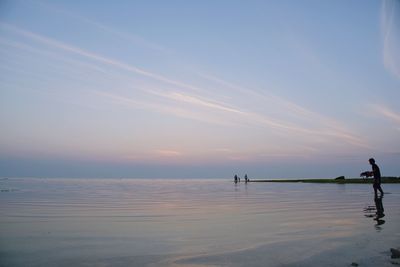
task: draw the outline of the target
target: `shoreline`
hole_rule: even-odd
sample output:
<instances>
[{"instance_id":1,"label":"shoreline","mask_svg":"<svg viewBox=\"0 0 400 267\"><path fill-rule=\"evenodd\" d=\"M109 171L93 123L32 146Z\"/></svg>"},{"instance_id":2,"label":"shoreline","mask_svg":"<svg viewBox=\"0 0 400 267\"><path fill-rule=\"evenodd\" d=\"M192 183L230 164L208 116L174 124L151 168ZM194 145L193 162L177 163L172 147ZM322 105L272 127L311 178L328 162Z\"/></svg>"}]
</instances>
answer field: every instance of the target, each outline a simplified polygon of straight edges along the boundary
<instances>
[{"instance_id":1,"label":"shoreline","mask_svg":"<svg viewBox=\"0 0 400 267\"><path fill-rule=\"evenodd\" d=\"M371 184L373 183L373 179L369 178L370 179L356 178L346 178L344 179L281 179L283 180L275 179L268 179L252 180L249 182L260 182L281 183L323 183L344 184ZM400 183L400 177L382 177L381 182L383 184L391 184Z\"/></svg>"}]
</instances>

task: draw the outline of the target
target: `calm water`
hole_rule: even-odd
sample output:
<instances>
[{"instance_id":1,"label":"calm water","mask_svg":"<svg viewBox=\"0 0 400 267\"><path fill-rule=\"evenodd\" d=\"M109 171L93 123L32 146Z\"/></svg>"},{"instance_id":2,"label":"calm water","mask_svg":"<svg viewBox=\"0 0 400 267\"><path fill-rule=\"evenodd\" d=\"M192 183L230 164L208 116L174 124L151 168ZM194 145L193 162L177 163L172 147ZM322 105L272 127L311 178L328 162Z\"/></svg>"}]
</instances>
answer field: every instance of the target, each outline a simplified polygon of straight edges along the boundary
<instances>
[{"instance_id":1,"label":"calm water","mask_svg":"<svg viewBox=\"0 0 400 267\"><path fill-rule=\"evenodd\" d=\"M390 259L390 247L400 247L400 185L382 185L386 193L382 201L385 217L376 220L376 208L371 185L354 185L283 183L255 183L235 185L229 180L151 180L129 179L2 179L0 185L0 266L350 266L354 261L362 266L393 266L394 260Z\"/></svg>"}]
</instances>

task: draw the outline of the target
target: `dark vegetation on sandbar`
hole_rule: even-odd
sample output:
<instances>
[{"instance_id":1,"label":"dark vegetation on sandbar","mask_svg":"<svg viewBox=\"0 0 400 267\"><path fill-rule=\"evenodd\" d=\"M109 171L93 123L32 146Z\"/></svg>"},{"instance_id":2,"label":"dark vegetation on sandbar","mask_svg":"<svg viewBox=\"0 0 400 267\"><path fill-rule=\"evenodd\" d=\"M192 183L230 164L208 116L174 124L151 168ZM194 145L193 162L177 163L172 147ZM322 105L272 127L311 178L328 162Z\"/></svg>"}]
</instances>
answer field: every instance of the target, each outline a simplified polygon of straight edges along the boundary
<instances>
[{"instance_id":1,"label":"dark vegetation on sandbar","mask_svg":"<svg viewBox=\"0 0 400 267\"><path fill-rule=\"evenodd\" d=\"M331 179L282 179L284 180L276 179L271 179L251 180L251 182L265 182L294 183L298 182L305 183L326 183L347 184L371 184L373 183L373 179L356 178L347 178L337 177L339 178ZM400 177L382 177L381 179L381 183L400 183ZM337 179L340 178L342 179Z\"/></svg>"}]
</instances>

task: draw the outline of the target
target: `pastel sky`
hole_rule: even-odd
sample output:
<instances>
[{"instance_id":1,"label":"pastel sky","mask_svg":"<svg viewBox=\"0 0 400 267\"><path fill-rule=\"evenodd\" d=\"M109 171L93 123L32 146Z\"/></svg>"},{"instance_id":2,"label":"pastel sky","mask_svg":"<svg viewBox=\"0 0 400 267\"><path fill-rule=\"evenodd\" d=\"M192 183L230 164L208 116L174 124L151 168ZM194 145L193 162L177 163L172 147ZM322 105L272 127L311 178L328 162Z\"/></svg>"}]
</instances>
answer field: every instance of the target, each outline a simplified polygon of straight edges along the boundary
<instances>
[{"instance_id":1,"label":"pastel sky","mask_svg":"<svg viewBox=\"0 0 400 267\"><path fill-rule=\"evenodd\" d=\"M67 177L89 177L226 178L247 173L251 178L334 177L342 175L356 177L361 171L370 169L367 159L374 156L384 175L400 175L400 0L351 0L323 1L316 0L238 1L92 1L0 0L0 176Z\"/></svg>"}]
</instances>

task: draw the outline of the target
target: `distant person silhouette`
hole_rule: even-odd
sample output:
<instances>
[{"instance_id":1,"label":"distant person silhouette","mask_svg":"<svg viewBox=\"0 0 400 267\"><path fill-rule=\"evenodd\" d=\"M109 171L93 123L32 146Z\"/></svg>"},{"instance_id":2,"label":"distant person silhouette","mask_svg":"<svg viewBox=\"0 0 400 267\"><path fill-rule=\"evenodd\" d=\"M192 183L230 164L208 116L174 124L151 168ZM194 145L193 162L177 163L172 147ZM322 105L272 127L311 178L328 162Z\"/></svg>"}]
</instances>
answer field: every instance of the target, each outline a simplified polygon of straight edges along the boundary
<instances>
[{"instance_id":1,"label":"distant person silhouette","mask_svg":"<svg viewBox=\"0 0 400 267\"><path fill-rule=\"evenodd\" d=\"M371 175L372 173L374 178L373 182L373 186L375 195L377 198L377 192L379 189L379 191L383 197L384 193L381 187L381 174L380 170L378 166L375 162L375 159L370 157L369 162L372 166L372 170Z\"/></svg>"},{"instance_id":2,"label":"distant person silhouette","mask_svg":"<svg viewBox=\"0 0 400 267\"><path fill-rule=\"evenodd\" d=\"M234 183L237 184L238 182L238 177L236 174L234 177Z\"/></svg>"},{"instance_id":3,"label":"distant person silhouette","mask_svg":"<svg viewBox=\"0 0 400 267\"><path fill-rule=\"evenodd\" d=\"M246 173L244 179L245 177L245 183L249 182L249 180L247 175Z\"/></svg>"}]
</instances>

